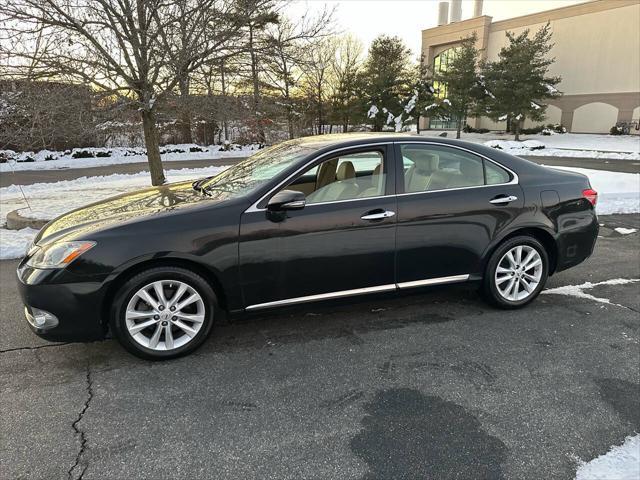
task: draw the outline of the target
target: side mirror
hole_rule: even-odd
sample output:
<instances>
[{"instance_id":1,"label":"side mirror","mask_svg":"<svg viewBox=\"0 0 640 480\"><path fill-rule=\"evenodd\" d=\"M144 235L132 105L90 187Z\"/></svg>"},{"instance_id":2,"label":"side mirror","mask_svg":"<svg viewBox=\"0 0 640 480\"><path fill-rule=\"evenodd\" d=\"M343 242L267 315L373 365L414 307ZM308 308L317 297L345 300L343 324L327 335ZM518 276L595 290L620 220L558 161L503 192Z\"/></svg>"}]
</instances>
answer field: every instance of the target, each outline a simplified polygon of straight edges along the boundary
<instances>
[{"instance_id":1,"label":"side mirror","mask_svg":"<svg viewBox=\"0 0 640 480\"><path fill-rule=\"evenodd\" d=\"M271 211L299 210L305 207L306 202L304 193L292 190L282 190L273 196L269 201L266 208Z\"/></svg>"}]
</instances>

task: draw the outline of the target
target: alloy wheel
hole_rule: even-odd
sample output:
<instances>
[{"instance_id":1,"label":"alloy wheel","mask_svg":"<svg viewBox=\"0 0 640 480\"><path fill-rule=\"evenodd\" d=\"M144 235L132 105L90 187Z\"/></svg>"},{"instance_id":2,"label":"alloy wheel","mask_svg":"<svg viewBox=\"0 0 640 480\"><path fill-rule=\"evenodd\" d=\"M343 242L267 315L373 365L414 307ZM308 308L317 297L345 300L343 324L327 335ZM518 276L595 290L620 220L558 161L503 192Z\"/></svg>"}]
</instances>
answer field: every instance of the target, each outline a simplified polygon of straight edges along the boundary
<instances>
[{"instance_id":1,"label":"alloy wheel","mask_svg":"<svg viewBox=\"0 0 640 480\"><path fill-rule=\"evenodd\" d=\"M157 351L165 351L179 348L189 343L195 337L202 327L205 320L205 305L201 295L192 287L186 283L175 280L159 280L148 284L139 289L131 298L126 308L125 317L125 322L128 333L134 341L146 348Z\"/></svg>"},{"instance_id":2,"label":"alloy wheel","mask_svg":"<svg viewBox=\"0 0 640 480\"><path fill-rule=\"evenodd\" d=\"M528 245L518 245L507 251L502 257L498 263L494 277L496 288L501 296L508 301L516 302L524 300L530 296L537 288L542 278L543 270L543 263L539 252L534 248Z\"/></svg>"}]
</instances>

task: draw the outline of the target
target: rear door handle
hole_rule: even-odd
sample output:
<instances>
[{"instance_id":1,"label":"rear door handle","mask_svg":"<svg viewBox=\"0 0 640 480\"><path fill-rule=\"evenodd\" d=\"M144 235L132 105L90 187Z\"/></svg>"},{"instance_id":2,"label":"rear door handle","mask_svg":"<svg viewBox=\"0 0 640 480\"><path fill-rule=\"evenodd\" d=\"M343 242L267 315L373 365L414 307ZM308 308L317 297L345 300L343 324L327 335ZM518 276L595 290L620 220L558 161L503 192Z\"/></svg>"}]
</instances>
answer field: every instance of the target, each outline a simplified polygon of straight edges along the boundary
<instances>
[{"instance_id":1,"label":"rear door handle","mask_svg":"<svg viewBox=\"0 0 640 480\"><path fill-rule=\"evenodd\" d=\"M516 196L510 195L512 196L508 196L498 197L488 201L492 204L499 205L509 203L514 201L518 199L518 197Z\"/></svg>"},{"instance_id":2,"label":"rear door handle","mask_svg":"<svg viewBox=\"0 0 640 480\"><path fill-rule=\"evenodd\" d=\"M395 212L386 210L382 211L374 211L368 212L361 216L362 220L374 221L392 217L395 215Z\"/></svg>"}]
</instances>

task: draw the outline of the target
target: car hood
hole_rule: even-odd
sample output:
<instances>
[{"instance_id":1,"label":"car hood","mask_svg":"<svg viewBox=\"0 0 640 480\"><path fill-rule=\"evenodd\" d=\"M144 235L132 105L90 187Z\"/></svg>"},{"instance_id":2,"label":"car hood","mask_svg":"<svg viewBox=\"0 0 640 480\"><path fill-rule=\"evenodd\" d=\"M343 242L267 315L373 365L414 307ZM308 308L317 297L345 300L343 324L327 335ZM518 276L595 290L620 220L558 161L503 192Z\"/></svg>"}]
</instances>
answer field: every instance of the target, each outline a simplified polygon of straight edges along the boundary
<instances>
[{"instance_id":1,"label":"car hood","mask_svg":"<svg viewBox=\"0 0 640 480\"><path fill-rule=\"evenodd\" d=\"M40 245L64 239L70 239L85 237L92 232L140 218L162 214L205 202L219 202L225 200L228 195L222 192L214 191L207 195L192 188L192 181L164 185L159 187L153 187L108 198L71 211L53 220L43 227L34 241Z\"/></svg>"}]
</instances>

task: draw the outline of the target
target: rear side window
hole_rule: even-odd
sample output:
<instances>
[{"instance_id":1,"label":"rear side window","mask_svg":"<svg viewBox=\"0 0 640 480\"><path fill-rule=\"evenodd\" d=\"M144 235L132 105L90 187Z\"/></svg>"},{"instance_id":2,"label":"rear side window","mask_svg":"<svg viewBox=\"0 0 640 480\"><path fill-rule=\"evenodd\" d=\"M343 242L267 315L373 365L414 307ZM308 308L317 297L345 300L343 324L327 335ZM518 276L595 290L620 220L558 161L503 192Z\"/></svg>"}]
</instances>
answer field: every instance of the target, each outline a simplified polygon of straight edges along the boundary
<instances>
[{"instance_id":1,"label":"rear side window","mask_svg":"<svg viewBox=\"0 0 640 480\"><path fill-rule=\"evenodd\" d=\"M509 173L504 169L469 152L444 146L412 144L405 144L400 147L402 152L404 171L405 192L410 193L489 185L507 183L510 179Z\"/></svg>"},{"instance_id":2,"label":"rear side window","mask_svg":"<svg viewBox=\"0 0 640 480\"><path fill-rule=\"evenodd\" d=\"M499 166L489 161L485 161L485 168L486 184L489 185L508 183L510 180L510 174L506 170Z\"/></svg>"}]
</instances>

